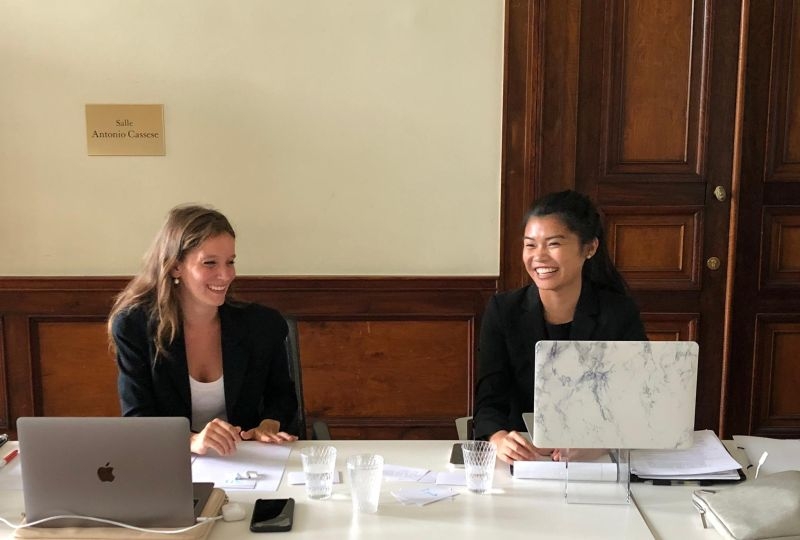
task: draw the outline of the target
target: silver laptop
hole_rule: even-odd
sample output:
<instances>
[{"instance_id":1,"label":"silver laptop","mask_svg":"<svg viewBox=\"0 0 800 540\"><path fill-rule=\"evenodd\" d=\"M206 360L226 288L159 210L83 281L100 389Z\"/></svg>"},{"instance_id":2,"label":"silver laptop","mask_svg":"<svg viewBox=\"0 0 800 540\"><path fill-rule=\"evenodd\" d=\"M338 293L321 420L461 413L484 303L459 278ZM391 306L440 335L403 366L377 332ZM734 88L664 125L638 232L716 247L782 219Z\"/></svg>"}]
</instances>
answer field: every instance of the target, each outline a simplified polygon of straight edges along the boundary
<instances>
[{"instance_id":1,"label":"silver laptop","mask_svg":"<svg viewBox=\"0 0 800 540\"><path fill-rule=\"evenodd\" d=\"M188 419L177 417L127 418L117 417L25 417L17 420L25 511L28 522L56 515L78 515L104 518L141 527L184 527L195 523L196 507L201 510L214 484L199 485L196 494L192 482ZM42 527L88 526L109 526L88 520L60 519L42 523Z\"/></svg>"},{"instance_id":2,"label":"silver laptop","mask_svg":"<svg viewBox=\"0 0 800 540\"><path fill-rule=\"evenodd\" d=\"M534 410L532 415L525 415L526 425L536 446L547 448L604 448L655 449L688 448L693 442L698 357L698 346L696 342L604 341L539 341L535 350L534 391Z\"/></svg>"}]
</instances>

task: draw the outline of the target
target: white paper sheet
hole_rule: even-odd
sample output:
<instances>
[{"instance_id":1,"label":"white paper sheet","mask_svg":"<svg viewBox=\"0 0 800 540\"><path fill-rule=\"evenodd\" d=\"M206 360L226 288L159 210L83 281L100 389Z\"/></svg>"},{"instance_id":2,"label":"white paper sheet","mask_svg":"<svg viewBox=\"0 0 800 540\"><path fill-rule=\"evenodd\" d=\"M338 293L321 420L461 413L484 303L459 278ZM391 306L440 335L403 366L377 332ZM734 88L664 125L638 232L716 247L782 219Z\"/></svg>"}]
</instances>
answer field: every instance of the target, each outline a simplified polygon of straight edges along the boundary
<instances>
[{"instance_id":1,"label":"white paper sheet","mask_svg":"<svg viewBox=\"0 0 800 540\"><path fill-rule=\"evenodd\" d=\"M745 451L754 472L755 467L764 451L769 453L760 470L759 475L766 475L787 470L800 470L800 439L776 439L761 437L734 435L733 438L737 445Z\"/></svg>"},{"instance_id":2,"label":"white paper sheet","mask_svg":"<svg viewBox=\"0 0 800 540\"><path fill-rule=\"evenodd\" d=\"M17 457L4 467L0 469L0 489L15 490L21 490L23 487L21 477L21 469L20 465L21 457Z\"/></svg>"},{"instance_id":3,"label":"white paper sheet","mask_svg":"<svg viewBox=\"0 0 800 540\"><path fill-rule=\"evenodd\" d=\"M455 489L447 487L435 487L434 486L421 488L406 488L392 491L391 494L399 501L405 505L411 504L419 506L423 506L437 501L454 497L460 493Z\"/></svg>"},{"instance_id":4,"label":"white paper sheet","mask_svg":"<svg viewBox=\"0 0 800 540\"><path fill-rule=\"evenodd\" d=\"M225 484L240 474L255 471L258 475L256 489L263 491L277 491L283 475L286 463L291 451L291 447L287 445L268 444L252 441L244 441L239 443L235 454L231 456L197 456L192 465L192 474L193 482L213 482L218 487L232 487Z\"/></svg>"},{"instance_id":5,"label":"white paper sheet","mask_svg":"<svg viewBox=\"0 0 800 540\"><path fill-rule=\"evenodd\" d=\"M287 480L288 484L293 485L305 485L306 481L305 474L303 471L291 471L287 473ZM333 482L335 484L341 483L341 471L334 471Z\"/></svg>"},{"instance_id":6,"label":"white paper sheet","mask_svg":"<svg viewBox=\"0 0 800 540\"><path fill-rule=\"evenodd\" d=\"M417 481L420 483L431 484L435 484L437 478L438 472L434 471L429 471L429 472Z\"/></svg>"},{"instance_id":7,"label":"white paper sheet","mask_svg":"<svg viewBox=\"0 0 800 540\"><path fill-rule=\"evenodd\" d=\"M259 480L251 479L231 478L227 478L223 480L222 484L215 483L216 487L220 487L226 490L254 490Z\"/></svg>"},{"instance_id":8,"label":"white paper sheet","mask_svg":"<svg viewBox=\"0 0 800 540\"><path fill-rule=\"evenodd\" d=\"M652 475L662 478L683 478L688 475L695 475L730 471L740 469L740 464L732 458L714 432L710 430L703 430L694 432L694 443L691 448L683 450L639 450L631 451L631 472L641 477L648 477Z\"/></svg>"},{"instance_id":9,"label":"white paper sheet","mask_svg":"<svg viewBox=\"0 0 800 540\"><path fill-rule=\"evenodd\" d=\"M389 464L384 464L383 471L383 477L385 481L396 481L415 482L419 481L428 474L429 470L428 469L407 467Z\"/></svg>"},{"instance_id":10,"label":"white paper sheet","mask_svg":"<svg viewBox=\"0 0 800 540\"><path fill-rule=\"evenodd\" d=\"M455 471L438 472L436 482L437 485L445 485L466 486L466 474L465 470L459 470Z\"/></svg>"},{"instance_id":11,"label":"white paper sheet","mask_svg":"<svg viewBox=\"0 0 800 540\"><path fill-rule=\"evenodd\" d=\"M542 479L565 480L568 468L564 462L542 461L518 461L514 463L513 477L527 479ZM609 462L570 462L569 467L569 479L577 481L611 481L617 478L617 464Z\"/></svg>"}]
</instances>

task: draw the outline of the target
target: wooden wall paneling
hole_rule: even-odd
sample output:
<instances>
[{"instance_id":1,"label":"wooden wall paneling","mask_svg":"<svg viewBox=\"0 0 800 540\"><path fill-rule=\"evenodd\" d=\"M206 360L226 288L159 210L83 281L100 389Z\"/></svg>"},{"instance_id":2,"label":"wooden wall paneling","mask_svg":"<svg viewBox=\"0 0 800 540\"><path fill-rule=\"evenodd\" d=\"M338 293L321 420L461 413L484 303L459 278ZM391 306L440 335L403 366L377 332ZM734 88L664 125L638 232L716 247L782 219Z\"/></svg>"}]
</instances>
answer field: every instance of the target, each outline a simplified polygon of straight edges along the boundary
<instances>
[{"instance_id":1,"label":"wooden wall paneling","mask_svg":"<svg viewBox=\"0 0 800 540\"><path fill-rule=\"evenodd\" d=\"M610 76L605 79L608 104L604 111L605 174L682 174L698 182L704 143L702 132L704 124L701 94L706 87L704 80L707 74L703 60L708 42L703 26L710 4L701 2L653 2L649 0L618 0L607 13L611 16L606 29L611 34L607 39Z\"/></svg>"},{"instance_id":2,"label":"wooden wall paneling","mask_svg":"<svg viewBox=\"0 0 800 540\"><path fill-rule=\"evenodd\" d=\"M583 1L577 0L554 1L541 1L536 23L543 37L539 60L540 70L536 75L539 79L532 81L534 92L538 92L541 100L540 115L535 126L535 137L531 142L539 166L533 179L534 199L547 193L575 187L575 156L577 142L579 51L581 37L580 20ZM521 226L517 223L517 238L521 238Z\"/></svg>"},{"instance_id":3,"label":"wooden wall paneling","mask_svg":"<svg viewBox=\"0 0 800 540\"><path fill-rule=\"evenodd\" d=\"M505 290L521 286L529 278L521 261L521 222L526 211L535 197L533 179L539 176L537 172L540 166L540 155L536 153L542 107L542 95L541 86L531 82L540 80L543 67L544 33L540 23L546 0L506 0L505 52L503 120L503 146L501 172L501 225L500 238L501 250L500 289Z\"/></svg>"},{"instance_id":4,"label":"wooden wall paneling","mask_svg":"<svg viewBox=\"0 0 800 540\"><path fill-rule=\"evenodd\" d=\"M610 254L618 269L627 279L631 287L639 289L672 289L695 290L700 289L700 276L702 245L702 208L680 207L605 207L607 243Z\"/></svg>"},{"instance_id":5,"label":"wooden wall paneling","mask_svg":"<svg viewBox=\"0 0 800 540\"><path fill-rule=\"evenodd\" d=\"M311 419L335 412L331 425L335 435L379 438L455 438L454 418L471 412L475 341L482 311L497 287L496 278L469 277L329 278L300 277L270 278L253 276L236 278L237 295L242 299L264 303L298 319L300 328L301 363L311 371L305 382L305 394ZM0 278L0 366L7 382L0 386L0 401L8 404L2 420L13 435L16 417L34 415L119 415L116 393L116 368L107 347L104 323L114 295L128 282L126 278L87 277L83 278ZM334 388L318 368L335 359ZM421 382L426 393L414 396L412 390ZM369 379L371 362L382 368ZM356 376L365 377L368 384L361 385ZM387 387L396 394L387 399ZM325 409L328 402L339 409ZM342 401L348 394L355 402Z\"/></svg>"},{"instance_id":6,"label":"wooden wall paneling","mask_svg":"<svg viewBox=\"0 0 800 540\"><path fill-rule=\"evenodd\" d=\"M522 218L535 199L546 193L575 187L574 155L577 137L578 54L580 39L580 16L583 3L579 0L507 0L503 155L500 290L519 288L531 281L521 261Z\"/></svg>"},{"instance_id":7,"label":"wooden wall paneling","mask_svg":"<svg viewBox=\"0 0 800 540\"><path fill-rule=\"evenodd\" d=\"M709 112L713 110L709 97L714 89L711 59L713 12L711 2L699 0L692 2L614 0L609 2L584 3L581 20L580 75L577 161L576 176L577 187L584 192L596 194L601 204L634 204L659 200L664 204L702 204L705 198L708 148ZM729 100L722 103L726 108L733 104L733 91ZM733 70L724 76L735 75L735 65Z\"/></svg>"},{"instance_id":8,"label":"wooden wall paneling","mask_svg":"<svg viewBox=\"0 0 800 540\"><path fill-rule=\"evenodd\" d=\"M434 430L452 434L454 418L471 414L473 389L472 320L345 320L305 321L298 326L301 334L300 346L307 414L312 418L325 418L335 438L348 430L391 425L404 426L404 437L419 438ZM379 430L372 438L381 434Z\"/></svg>"},{"instance_id":9,"label":"wooden wall paneling","mask_svg":"<svg viewBox=\"0 0 800 540\"><path fill-rule=\"evenodd\" d=\"M33 342L37 345L34 362L39 391L36 401L36 414L46 416L119 416L120 410L117 388L117 373L116 364L108 346L105 320L82 320L34 319L31 324L35 330Z\"/></svg>"},{"instance_id":10,"label":"wooden wall paneling","mask_svg":"<svg viewBox=\"0 0 800 540\"><path fill-rule=\"evenodd\" d=\"M797 389L800 385L800 365L797 361L797 354L800 349L800 314L785 315L767 314L759 314L757 318L756 339L756 357L757 371L754 378L754 416L752 420L752 433L764 436L775 436L800 438L800 402L797 398Z\"/></svg>"},{"instance_id":11,"label":"wooden wall paneling","mask_svg":"<svg viewBox=\"0 0 800 540\"><path fill-rule=\"evenodd\" d=\"M789 289L800 289L800 207L779 207L765 206L763 213L763 224L762 229L763 247L761 255L762 264L760 285L762 289L776 288Z\"/></svg>"},{"instance_id":12,"label":"wooden wall paneling","mask_svg":"<svg viewBox=\"0 0 800 540\"><path fill-rule=\"evenodd\" d=\"M797 251L800 240L800 121L798 114L800 74L800 9L795 2L770 1L759 4L750 11L747 29L747 68L742 136L742 178L737 227L736 273L734 277L730 366L727 386L730 399L725 412L727 433L745 433L781 437L798 437L800 433L800 399L796 391L797 371L797 323L800 319L800 295L794 293L799 286L800 266Z\"/></svg>"},{"instance_id":13,"label":"wooden wall paneling","mask_svg":"<svg viewBox=\"0 0 800 540\"><path fill-rule=\"evenodd\" d=\"M755 372L755 319L758 302L758 284L752 279L762 266L759 255L762 251L761 238L764 169L766 165L768 112L773 101L770 96L775 88L770 82L779 52L775 46L775 2L769 1L751 9L747 23L747 68L744 93L745 99L742 132L741 184L737 197L740 201L737 213L735 267L731 321L731 345L726 394L732 397L725 402L725 432L729 434L750 434L752 425L753 379Z\"/></svg>"},{"instance_id":14,"label":"wooden wall paneling","mask_svg":"<svg viewBox=\"0 0 800 540\"><path fill-rule=\"evenodd\" d=\"M578 135L578 108L579 52L582 38L581 27L581 14L585 4L579 0L506 0L506 52L505 65L503 161L501 191L501 253L500 290L508 290L526 285L531 281L521 261L523 216L535 199L544 194L575 187L575 157Z\"/></svg>"},{"instance_id":15,"label":"wooden wall paneling","mask_svg":"<svg viewBox=\"0 0 800 540\"><path fill-rule=\"evenodd\" d=\"M0 312L11 315L42 316L70 316L83 317L87 316L104 317L109 311L113 298L127 283L128 279L116 277L0 277Z\"/></svg>"},{"instance_id":16,"label":"wooden wall paneling","mask_svg":"<svg viewBox=\"0 0 800 540\"><path fill-rule=\"evenodd\" d=\"M5 345L4 370L6 374L6 384L3 388L4 400L7 404L6 415L2 419L2 429L8 431L11 437L15 437L15 421L17 417L35 415L34 394L34 382L32 378L31 365L30 330L28 316L16 314L2 314L4 321Z\"/></svg>"},{"instance_id":17,"label":"wooden wall paneling","mask_svg":"<svg viewBox=\"0 0 800 540\"><path fill-rule=\"evenodd\" d=\"M8 392L7 361L7 357L5 349L5 340L4 338L5 332L3 316L0 314L0 427L4 429L8 429L9 409L8 403L9 397Z\"/></svg>"},{"instance_id":18,"label":"wooden wall paneling","mask_svg":"<svg viewBox=\"0 0 800 540\"><path fill-rule=\"evenodd\" d=\"M453 418L467 414L471 409L475 349L481 314L489 298L496 290L497 280L482 278L437 278L383 280L318 279L314 283L313 301L294 287L302 286L302 281L272 280L267 288L262 288L263 280L240 281L239 288L243 297L278 307L299 320L301 357L304 373L304 390L309 418L323 418L328 422L334 437L379 438L393 431L397 437L430 438L455 436ZM313 366L330 346L315 345L320 337L315 334L323 327L314 325L323 322L343 332L341 339L351 331L342 321L356 321L362 328L400 328L412 321L424 321L427 325L415 326L414 332L422 332L421 336L409 335L410 344L421 338L427 330L448 321L460 321L457 326L468 328L469 332L454 339L452 335L443 334L437 351L449 350L443 357L459 357L469 370L468 388L452 397L460 412L454 414L452 408L433 415L428 413L409 415L388 414L372 415L355 408L347 415L344 410L327 411L318 404L324 402L338 403L352 388L320 386L306 376L306 365ZM348 369L360 369L363 357L359 350L373 346L363 341L354 340L351 352L343 359ZM400 341L388 339L392 332L385 331L382 354L387 357L407 355ZM422 373L409 367L406 374L409 382L401 386L401 391L408 391ZM388 327L380 323L391 323Z\"/></svg>"},{"instance_id":19,"label":"wooden wall paneling","mask_svg":"<svg viewBox=\"0 0 800 540\"><path fill-rule=\"evenodd\" d=\"M106 318L113 295L117 293L128 280L121 278L91 278L55 277L39 278L17 277L0 277L0 316L5 322L3 329L5 342L2 368L5 374L5 383L0 389L0 399L6 403L6 410L0 421L0 429L7 430L13 438L16 433L15 422L18 417L40 415L42 404L41 378L37 375L39 351L36 317L58 316L68 320L75 317L81 319L87 317ZM80 390L80 380L76 384Z\"/></svg>"},{"instance_id":20,"label":"wooden wall paneling","mask_svg":"<svg viewBox=\"0 0 800 540\"><path fill-rule=\"evenodd\" d=\"M775 15L772 33L774 41L772 63L772 80L770 100L773 106L769 120L766 162L764 182L796 182L800 175L800 9L795 2L778 1L775 5Z\"/></svg>"},{"instance_id":21,"label":"wooden wall paneling","mask_svg":"<svg viewBox=\"0 0 800 540\"><path fill-rule=\"evenodd\" d=\"M648 338L653 341L696 341L699 315L698 313L641 313L642 318Z\"/></svg>"}]
</instances>

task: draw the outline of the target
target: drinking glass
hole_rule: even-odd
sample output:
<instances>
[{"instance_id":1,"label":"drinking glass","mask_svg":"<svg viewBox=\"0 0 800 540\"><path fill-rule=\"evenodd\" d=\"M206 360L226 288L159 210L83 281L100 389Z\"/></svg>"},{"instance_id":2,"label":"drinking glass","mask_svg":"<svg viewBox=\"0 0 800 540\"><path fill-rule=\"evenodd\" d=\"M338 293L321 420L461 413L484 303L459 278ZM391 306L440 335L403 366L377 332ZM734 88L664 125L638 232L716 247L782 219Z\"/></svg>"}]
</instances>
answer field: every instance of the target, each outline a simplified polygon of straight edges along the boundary
<instances>
[{"instance_id":1,"label":"drinking glass","mask_svg":"<svg viewBox=\"0 0 800 540\"><path fill-rule=\"evenodd\" d=\"M360 454L347 458L347 468L351 491L354 512L373 513L377 511L383 474L383 467L384 461L382 456L374 454Z\"/></svg>"},{"instance_id":2,"label":"drinking glass","mask_svg":"<svg viewBox=\"0 0 800 540\"><path fill-rule=\"evenodd\" d=\"M492 486L496 457L496 448L495 444L487 441L465 441L462 446L466 477L467 488L472 492L480 494L490 490Z\"/></svg>"},{"instance_id":3,"label":"drinking glass","mask_svg":"<svg viewBox=\"0 0 800 540\"><path fill-rule=\"evenodd\" d=\"M301 449L300 451L305 479L306 494L311 499L326 499L330 497L332 492L333 477L335 473L336 448L332 446L312 446Z\"/></svg>"}]
</instances>

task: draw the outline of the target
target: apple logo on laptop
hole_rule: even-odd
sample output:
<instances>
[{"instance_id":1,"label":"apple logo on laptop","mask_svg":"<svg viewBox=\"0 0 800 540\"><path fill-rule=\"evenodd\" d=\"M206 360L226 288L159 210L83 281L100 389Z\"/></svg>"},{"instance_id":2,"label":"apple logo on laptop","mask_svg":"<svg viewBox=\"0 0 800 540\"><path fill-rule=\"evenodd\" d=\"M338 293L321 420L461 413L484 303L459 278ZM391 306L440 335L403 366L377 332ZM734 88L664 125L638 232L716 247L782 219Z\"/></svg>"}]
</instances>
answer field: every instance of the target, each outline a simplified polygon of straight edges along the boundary
<instances>
[{"instance_id":1,"label":"apple logo on laptop","mask_svg":"<svg viewBox=\"0 0 800 540\"><path fill-rule=\"evenodd\" d=\"M97 470L97 475L101 482L113 482L115 478L113 471L114 467L110 466L110 462L108 462L103 466L99 467Z\"/></svg>"}]
</instances>

